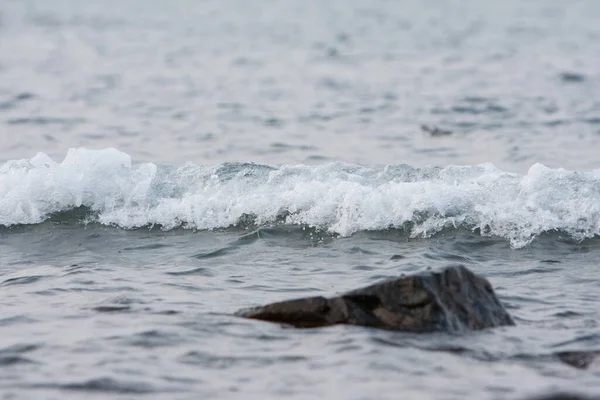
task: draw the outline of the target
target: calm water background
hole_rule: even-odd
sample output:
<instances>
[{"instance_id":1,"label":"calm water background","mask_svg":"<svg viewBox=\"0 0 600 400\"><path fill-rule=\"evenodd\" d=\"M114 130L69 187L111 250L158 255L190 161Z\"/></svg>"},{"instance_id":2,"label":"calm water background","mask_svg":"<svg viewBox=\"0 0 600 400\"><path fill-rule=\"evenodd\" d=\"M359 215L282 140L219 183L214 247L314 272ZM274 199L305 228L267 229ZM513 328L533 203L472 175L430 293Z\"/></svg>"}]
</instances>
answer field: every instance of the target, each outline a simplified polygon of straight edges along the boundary
<instances>
[{"instance_id":1,"label":"calm water background","mask_svg":"<svg viewBox=\"0 0 600 400\"><path fill-rule=\"evenodd\" d=\"M600 395L600 365L581 371L560 363L553 354L569 350L600 350L599 262L600 175L530 168L534 163L581 172L600 168L600 2L594 1L279 1L19 1L0 1L0 235L0 398L187 398L514 399L561 389ZM462 335L411 335L351 327L299 331L228 316L239 308L298 296L331 295L407 272L461 262L490 279L518 326ZM76 151L60 166L70 147L93 149L115 148L124 153ZM468 165L462 170L418 170L411 167ZM433 136L420 126L435 126L453 133ZM508 175L478 163L492 163Z\"/></svg>"}]
</instances>

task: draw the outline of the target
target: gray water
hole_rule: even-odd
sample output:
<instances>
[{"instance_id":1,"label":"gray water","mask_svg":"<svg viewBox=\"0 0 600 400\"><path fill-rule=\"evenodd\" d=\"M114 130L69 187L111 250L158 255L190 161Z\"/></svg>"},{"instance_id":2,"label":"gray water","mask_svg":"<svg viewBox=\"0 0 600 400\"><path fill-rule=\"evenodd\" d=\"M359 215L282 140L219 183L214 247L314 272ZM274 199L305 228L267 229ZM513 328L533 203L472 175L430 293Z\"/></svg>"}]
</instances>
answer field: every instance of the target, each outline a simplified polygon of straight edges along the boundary
<instances>
[{"instance_id":1,"label":"gray water","mask_svg":"<svg viewBox=\"0 0 600 400\"><path fill-rule=\"evenodd\" d=\"M59 160L69 147L105 148L115 147L130 154L137 161L154 161L209 163L249 161L260 163L320 163L328 161L422 165L474 164L488 161L505 170L523 172L534 162L577 170L598 168L600 119L598 53L600 4L595 1L518 1L496 2L460 1L250 1L76 1L72 0L4 1L2 8L0 76L3 149L0 158L6 160L30 157L40 150ZM432 137L420 130L422 123L453 131L451 136Z\"/></svg>"},{"instance_id":2,"label":"gray water","mask_svg":"<svg viewBox=\"0 0 600 400\"><path fill-rule=\"evenodd\" d=\"M582 371L558 361L558 351L600 351L599 263L600 251L600 71L600 3L593 1L346 1L142 1L0 1L0 347L0 399L161 398L520 399L561 390L600 396L600 363ZM471 333L419 335L343 326L300 330L230 316L239 308L302 296L332 295L406 273L460 263L487 277L518 325ZM423 125L450 133L431 134Z\"/></svg>"}]
</instances>

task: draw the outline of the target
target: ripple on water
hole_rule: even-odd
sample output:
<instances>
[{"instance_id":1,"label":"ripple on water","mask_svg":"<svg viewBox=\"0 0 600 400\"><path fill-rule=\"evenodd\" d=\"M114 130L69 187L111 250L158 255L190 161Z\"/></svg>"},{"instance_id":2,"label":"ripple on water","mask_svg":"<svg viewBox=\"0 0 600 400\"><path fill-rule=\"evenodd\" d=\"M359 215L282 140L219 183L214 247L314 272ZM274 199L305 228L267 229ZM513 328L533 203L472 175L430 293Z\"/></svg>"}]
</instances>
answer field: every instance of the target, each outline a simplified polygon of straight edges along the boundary
<instances>
[{"instance_id":1,"label":"ripple on water","mask_svg":"<svg viewBox=\"0 0 600 400\"><path fill-rule=\"evenodd\" d=\"M37 364L37 361L36 361L30 357L25 356L25 354L33 352L42 346L35 344L16 344L0 349L0 367L7 366L12 366L18 364Z\"/></svg>"},{"instance_id":2,"label":"ripple on water","mask_svg":"<svg viewBox=\"0 0 600 400\"><path fill-rule=\"evenodd\" d=\"M251 368L262 367L277 364L283 364L301 362L308 360L307 356L299 355L284 355L271 357L259 356L242 356L220 355L212 353L197 351L191 351L178 358L180 363L198 365L207 368L225 369L234 368Z\"/></svg>"},{"instance_id":3,"label":"ripple on water","mask_svg":"<svg viewBox=\"0 0 600 400\"><path fill-rule=\"evenodd\" d=\"M34 275L30 276L26 276L11 278L7 279L0 283L0 286L24 285L31 284L37 282L42 279L50 277L49 275Z\"/></svg>"},{"instance_id":4,"label":"ripple on water","mask_svg":"<svg viewBox=\"0 0 600 400\"><path fill-rule=\"evenodd\" d=\"M78 382L56 383L41 383L29 385L30 388L39 389L55 389L71 391L94 392L116 394L147 394L161 392L156 387L148 383L130 380L102 377L100 378L94 378Z\"/></svg>"},{"instance_id":5,"label":"ripple on water","mask_svg":"<svg viewBox=\"0 0 600 400\"><path fill-rule=\"evenodd\" d=\"M208 277L214 277L215 273L209 268L203 267L196 267L198 268L187 269L179 271L170 271L166 272L166 274L175 276L198 275Z\"/></svg>"}]
</instances>

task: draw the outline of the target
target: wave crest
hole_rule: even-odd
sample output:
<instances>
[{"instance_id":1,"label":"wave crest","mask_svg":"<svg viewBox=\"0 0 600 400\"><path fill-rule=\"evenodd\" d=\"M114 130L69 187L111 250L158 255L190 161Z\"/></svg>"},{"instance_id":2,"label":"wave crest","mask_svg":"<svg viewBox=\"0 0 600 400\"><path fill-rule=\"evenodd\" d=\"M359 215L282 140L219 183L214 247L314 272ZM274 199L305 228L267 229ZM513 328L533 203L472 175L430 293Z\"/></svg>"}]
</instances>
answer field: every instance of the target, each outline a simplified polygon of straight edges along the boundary
<instances>
[{"instance_id":1,"label":"wave crest","mask_svg":"<svg viewBox=\"0 0 600 400\"><path fill-rule=\"evenodd\" d=\"M159 225L164 229L178 228L209 229L223 228L236 225L250 216L259 225L282 221L286 223L306 225L344 236L363 230L380 230L409 227L412 236L428 237L444 229L464 227L505 238L516 248L525 246L543 232L562 231L579 240L600 234L600 171L576 172L548 168L540 164L533 165L525 176L504 172L491 165L414 168L407 165L392 165L375 168L339 163L316 166L295 165L278 167L244 163L230 163L213 166L200 166L189 163L179 166L146 163L134 165L128 155L114 149L92 150L71 148L62 163L57 163L41 152L30 160L9 161L0 167L0 225L36 224L48 219L51 215L82 207L91 210L86 216L100 223L126 228Z\"/></svg>"}]
</instances>

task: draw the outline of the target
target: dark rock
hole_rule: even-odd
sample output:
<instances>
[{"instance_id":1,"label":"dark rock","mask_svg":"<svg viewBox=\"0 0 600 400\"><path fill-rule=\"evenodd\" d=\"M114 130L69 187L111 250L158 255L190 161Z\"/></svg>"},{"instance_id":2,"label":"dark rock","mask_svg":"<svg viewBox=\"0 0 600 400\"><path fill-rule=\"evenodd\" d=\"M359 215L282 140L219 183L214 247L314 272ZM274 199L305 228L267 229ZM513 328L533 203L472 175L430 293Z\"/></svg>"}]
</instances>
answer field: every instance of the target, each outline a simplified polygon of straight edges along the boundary
<instances>
[{"instance_id":1,"label":"dark rock","mask_svg":"<svg viewBox=\"0 0 600 400\"><path fill-rule=\"evenodd\" d=\"M480 329L504 325L514 325L513 321L496 296L489 282L462 266L452 266L439 271L430 271L383 282L328 299L323 297L312 297L286 301L239 311L236 315L243 317L293 325L302 328L318 327L340 324L358 325L393 330L417 332L452 331L467 329Z\"/></svg>"},{"instance_id":2,"label":"dark rock","mask_svg":"<svg viewBox=\"0 0 600 400\"><path fill-rule=\"evenodd\" d=\"M587 369L594 361L600 357L600 351L571 351L567 352L560 352L556 354L561 361L576 368L583 369Z\"/></svg>"}]
</instances>

